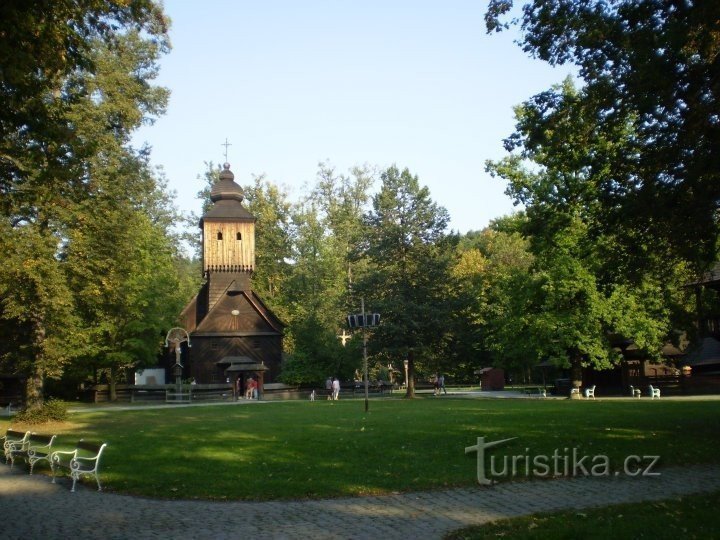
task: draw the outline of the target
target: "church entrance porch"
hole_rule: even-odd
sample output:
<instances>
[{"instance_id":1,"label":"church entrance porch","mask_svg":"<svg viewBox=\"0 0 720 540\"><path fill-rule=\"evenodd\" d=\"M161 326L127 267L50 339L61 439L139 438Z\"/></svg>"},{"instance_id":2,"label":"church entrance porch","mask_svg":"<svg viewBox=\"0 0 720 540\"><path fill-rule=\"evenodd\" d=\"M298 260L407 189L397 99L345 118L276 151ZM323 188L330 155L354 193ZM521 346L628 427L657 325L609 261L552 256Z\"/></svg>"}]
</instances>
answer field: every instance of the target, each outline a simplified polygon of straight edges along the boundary
<instances>
[{"instance_id":1,"label":"church entrance porch","mask_svg":"<svg viewBox=\"0 0 720 540\"><path fill-rule=\"evenodd\" d=\"M268 369L263 362L258 363L251 358L244 356L228 356L217 362L218 368L222 370L227 380L233 384L235 399L246 397L246 392L248 389L248 383L251 378L256 382L256 399L262 399L264 384L264 373Z\"/></svg>"}]
</instances>

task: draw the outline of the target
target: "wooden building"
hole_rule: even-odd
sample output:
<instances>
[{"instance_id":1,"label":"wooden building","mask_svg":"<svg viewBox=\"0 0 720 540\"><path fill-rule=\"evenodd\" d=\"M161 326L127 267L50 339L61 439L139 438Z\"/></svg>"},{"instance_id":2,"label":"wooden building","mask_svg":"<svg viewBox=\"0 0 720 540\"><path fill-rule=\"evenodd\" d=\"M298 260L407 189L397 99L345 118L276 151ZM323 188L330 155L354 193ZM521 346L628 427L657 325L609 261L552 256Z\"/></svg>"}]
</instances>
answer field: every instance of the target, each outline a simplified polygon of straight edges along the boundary
<instances>
[{"instance_id":1,"label":"wooden building","mask_svg":"<svg viewBox=\"0 0 720 540\"><path fill-rule=\"evenodd\" d=\"M183 347L183 377L193 377L198 384L224 383L230 381L244 389L248 376L265 383L276 381L280 369L284 325L252 290L252 278L255 267L255 218L242 206L243 196L240 186L234 182L234 176L227 162L211 191L212 206L201 218L204 285L181 313L181 323L190 335L190 349Z\"/></svg>"}]
</instances>

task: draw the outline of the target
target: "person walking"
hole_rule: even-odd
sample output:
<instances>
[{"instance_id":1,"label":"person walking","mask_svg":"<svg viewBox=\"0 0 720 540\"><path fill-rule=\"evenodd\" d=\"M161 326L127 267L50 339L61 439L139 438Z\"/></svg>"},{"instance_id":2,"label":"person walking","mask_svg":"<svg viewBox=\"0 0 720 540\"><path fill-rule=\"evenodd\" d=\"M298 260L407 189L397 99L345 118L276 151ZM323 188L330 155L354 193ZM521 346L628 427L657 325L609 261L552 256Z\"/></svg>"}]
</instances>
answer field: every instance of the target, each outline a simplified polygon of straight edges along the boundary
<instances>
[{"instance_id":1,"label":"person walking","mask_svg":"<svg viewBox=\"0 0 720 540\"><path fill-rule=\"evenodd\" d=\"M332 382L332 399L334 400L339 400L340 385L339 381L337 377L335 377Z\"/></svg>"},{"instance_id":2,"label":"person walking","mask_svg":"<svg viewBox=\"0 0 720 540\"><path fill-rule=\"evenodd\" d=\"M447 394L447 392L445 386L445 378L443 374L441 374L439 378L439 388L446 396Z\"/></svg>"}]
</instances>

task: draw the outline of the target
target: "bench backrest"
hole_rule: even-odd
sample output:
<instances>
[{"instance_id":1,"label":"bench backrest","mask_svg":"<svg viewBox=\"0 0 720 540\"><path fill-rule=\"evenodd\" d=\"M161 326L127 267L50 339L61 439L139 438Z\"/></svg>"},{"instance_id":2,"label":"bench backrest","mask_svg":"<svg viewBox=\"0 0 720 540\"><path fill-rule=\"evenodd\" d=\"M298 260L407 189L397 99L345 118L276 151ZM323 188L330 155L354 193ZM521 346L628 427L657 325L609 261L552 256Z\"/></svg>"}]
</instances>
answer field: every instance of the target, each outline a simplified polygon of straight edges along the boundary
<instances>
[{"instance_id":1,"label":"bench backrest","mask_svg":"<svg viewBox=\"0 0 720 540\"><path fill-rule=\"evenodd\" d=\"M30 434L29 441L31 445L34 443L36 444L49 445L53 442L57 435L50 435Z\"/></svg>"},{"instance_id":2,"label":"bench backrest","mask_svg":"<svg viewBox=\"0 0 720 540\"><path fill-rule=\"evenodd\" d=\"M27 436L29 432L22 432L9 429L6 432L6 440L21 440L23 439Z\"/></svg>"},{"instance_id":3,"label":"bench backrest","mask_svg":"<svg viewBox=\"0 0 720 540\"><path fill-rule=\"evenodd\" d=\"M103 443L97 443L81 440L76 444L76 449L81 453L92 454L92 457L99 456L107 444Z\"/></svg>"}]
</instances>

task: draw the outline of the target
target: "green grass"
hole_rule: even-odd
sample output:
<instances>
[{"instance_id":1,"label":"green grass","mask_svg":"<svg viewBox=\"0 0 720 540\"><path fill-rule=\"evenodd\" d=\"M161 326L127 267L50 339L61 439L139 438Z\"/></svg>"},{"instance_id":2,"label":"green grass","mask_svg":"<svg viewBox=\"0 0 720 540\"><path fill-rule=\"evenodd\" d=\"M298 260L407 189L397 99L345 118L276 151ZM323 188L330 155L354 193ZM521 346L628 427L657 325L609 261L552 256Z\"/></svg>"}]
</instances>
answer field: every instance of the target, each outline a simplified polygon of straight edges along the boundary
<instances>
[{"instance_id":1,"label":"green grass","mask_svg":"<svg viewBox=\"0 0 720 540\"><path fill-rule=\"evenodd\" d=\"M698 463L717 463L720 459L720 401L620 401L486 400L421 398L416 400L390 399L372 401L366 415L362 400L276 402L264 404L123 411L100 410L92 413L72 414L68 425L33 427L34 431L59 433L60 446L72 446L79 437L110 443L103 460L101 479L109 490L161 498L275 499L331 497L473 485L476 481L476 456L464 454L464 448L475 443L477 436L485 436L487 441L515 437L519 438L491 451L499 456L552 454L555 449L576 448L580 454L607 455L613 464L620 465L626 455L661 455L660 467ZM9 422L2 420L0 426L4 433Z\"/></svg>"},{"instance_id":2,"label":"green grass","mask_svg":"<svg viewBox=\"0 0 720 540\"><path fill-rule=\"evenodd\" d=\"M447 535L445 540L476 540L506 538L517 540L543 540L550 538L557 540L574 540L580 538L590 540L603 540L610 538L617 540L632 540L640 538L657 539L668 538L701 539L717 538L720 530L720 515L717 510L720 503L720 492L696 495L658 502L648 502L618 505L581 511L573 510L502 520L485 525L466 528Z\"/></svg>"}]
</instances>

